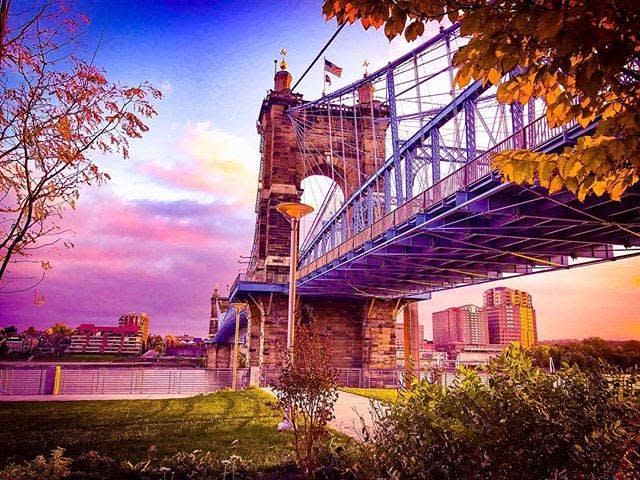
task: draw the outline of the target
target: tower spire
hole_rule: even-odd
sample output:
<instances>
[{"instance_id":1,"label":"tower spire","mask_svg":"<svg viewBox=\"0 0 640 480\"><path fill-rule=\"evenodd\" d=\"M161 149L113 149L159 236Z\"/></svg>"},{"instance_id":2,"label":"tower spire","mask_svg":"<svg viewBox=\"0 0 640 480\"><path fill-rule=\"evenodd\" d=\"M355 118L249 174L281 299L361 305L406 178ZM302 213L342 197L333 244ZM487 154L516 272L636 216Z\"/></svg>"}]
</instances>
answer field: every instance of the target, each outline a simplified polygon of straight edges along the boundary
<instances>
[{"instance_id":1,"label":"tower spire","mask_svg":"<svg viewBox=\"0 0 640 480\"><path fill-rule=\"evenodd\" d=\"M286 61L287 50L284 48L280 51L282 58L280 64L280 70L275 74L274 81L274 92L285 92L289 91L291 86L292 78L291 74L287 71L288 65Z\"/></svg>"}]
</instances>

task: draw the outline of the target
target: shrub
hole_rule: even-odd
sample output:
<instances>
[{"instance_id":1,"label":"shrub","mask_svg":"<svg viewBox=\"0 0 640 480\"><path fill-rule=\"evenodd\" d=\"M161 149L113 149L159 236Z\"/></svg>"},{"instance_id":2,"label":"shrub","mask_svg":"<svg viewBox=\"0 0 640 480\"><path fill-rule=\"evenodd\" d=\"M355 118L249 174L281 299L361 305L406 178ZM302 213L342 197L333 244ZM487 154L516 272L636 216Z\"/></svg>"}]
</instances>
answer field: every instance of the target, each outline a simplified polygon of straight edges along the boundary
<instances>
[{"instance_id":1,"label":"shrub","mask_svg":"<svg viewBox=\"0 0 640 480\"><path fill-rule=\"evenodd\" d=\"M477 371L461 368L458 379L450 388L424 381L416 384L411 395L401 397L397 403L381 412L371 437L367 439L368 472L360 469L357 478L383 479L520 480L602 480L638 478L637 448L640 431L638 401L632 390L639 378L633 374L621 375L617 370L582 372L576 367L564 367L554 374L532 366L531 360L521 348L512 345L486 368L490 379L484 384Z\"/></svg>"},{"instance_id":2,"label":"shrub","mask_svg":"<svg viewBox=\"0 0 640 480\"><path fill-rule=\"evenodd\" d=\"M133 475L137 475L144 480L164 480L169 478L173 480L241 480L251 478L249 470L250 465L239 456L233 455L227 459L219 460L210 452L196 450L192 452L180 452L174 455L160 459L151 456L147 461L134 464L126 462L122 465Z\"/></svg>"},{"instance_id":3,"label":"shrub","mask_svg":"<svg viewBox=\"0 0 640 480\"><path fill-rule=\"evenodd\" d=\"M38 456L33 460L20 465L12 464L0 471L0 480L59 480L66 479L70 473L70 459L64 456L64 449L58 448L51 452L49 459L42 455Z\"/></svg>"},{"instance_id":4,"label":"shrub","mask_svg":"<svg viewBox=\"0 0 640 480\"><path fill-rule=\"evenodd\" d=\"M120 463L106 456L103 456L94 451L90 451L71 459L70 465L70 472L67 478L70 480L102 480L107 479L112 480L118 480L128 478L121 467Z\"/></svg>"},{"instance_id":5,"label":"shrub","mask_svg":"<svg viewBox=\"0 0 640 480\"><path fill-rule=\"evenodd\" d=\"M316 455L319 446L327 435L327 423L333 419L333 408L338 396L337 389L338 371L330 365L331 351L329 339L319 333L316 327L312 324L300 327L293 349L287 355L284 367L280 375L276 391L278 399L277 406L284 410L286 419L292 426L295 452L298 463L307 476L311 476L317 464Z\"/></svg>"},{"instance_id":6,"label":"shrub","mask_svg":"<svg viewBox=\"0 0 640 480\"><path fill-rule=\"evenodd\" d=\"M135 464L127 461L119 463L108 457L102 456L95 452L89 452L73 458L65 457L63 449L59 448L51 452L50 459L40 455L33 460L20 465L12 464L0 470L0 480L244 480L255 478L255 472L250 472L248 464L241 457L234 455L227 459L219 460L209 452L195 451L190 453L180 452L172 456L161 458L155 458L155 447L149 449L149 459Z\"/></svg>"}]
</instances>

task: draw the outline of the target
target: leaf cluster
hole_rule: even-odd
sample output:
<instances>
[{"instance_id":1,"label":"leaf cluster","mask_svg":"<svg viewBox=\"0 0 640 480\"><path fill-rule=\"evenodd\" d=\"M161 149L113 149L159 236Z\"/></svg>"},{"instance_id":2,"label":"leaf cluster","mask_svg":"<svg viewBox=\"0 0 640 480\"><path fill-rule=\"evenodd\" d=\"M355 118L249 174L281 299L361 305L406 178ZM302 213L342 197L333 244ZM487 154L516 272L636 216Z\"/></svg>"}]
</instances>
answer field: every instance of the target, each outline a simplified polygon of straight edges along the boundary
<instances>
[{"instance_id":1,"label":"leaf cluster","mask_svg":"<svg viewBox=\"0 0 640 480\"><path fill-rule=\"evenodd\" d=\"M450 388L424 381L416 384L411 394L401 397L397 403L383 411L370 441L371 461L377 463L374 478L394 479L525 480L567 480L579 478L585 480L608 480L612 478L634 478L626 474L639 466L633 460L640 428L638 413L638 376L619 376L614 372L584 372L575 367L565 367L553 374L535 366L521 347L512 346L485 368L490 380L483 381L476 370L461 368L458 372L458 379Z\"/></svg>"},{"instance_id":2,"label":"leaf cluster","mask_svg":"<svg viewBox=\"0 0 640 480\"><path fill-rule=\"evenodd\" d=\"M454 65L459 67L454 82L462 87L475 80L498 85L498 101L505 103L526 103L534 99L543 99L546 105L546 118L552 127L578 124L585 128L597 122L594 132L560 153L544 154L527 150L502 152L492 163L510 181L533 184L536 179L553 193L565 187L583 200L588 194L601 195L606 193L616 200L640 178L640 11L636 0L605 2L597 0L542 1L512 0L497 2L482 0L324 0L323 12L327 19L334 18L340 23L360 21L365 28L383 26L389 40L403 33L407 40L414 40L424 32L424 24L431 20L442 21L446 16L451 22L460 21L461 34L470 39L454 56Z\"/></svg>"}]
</instances>

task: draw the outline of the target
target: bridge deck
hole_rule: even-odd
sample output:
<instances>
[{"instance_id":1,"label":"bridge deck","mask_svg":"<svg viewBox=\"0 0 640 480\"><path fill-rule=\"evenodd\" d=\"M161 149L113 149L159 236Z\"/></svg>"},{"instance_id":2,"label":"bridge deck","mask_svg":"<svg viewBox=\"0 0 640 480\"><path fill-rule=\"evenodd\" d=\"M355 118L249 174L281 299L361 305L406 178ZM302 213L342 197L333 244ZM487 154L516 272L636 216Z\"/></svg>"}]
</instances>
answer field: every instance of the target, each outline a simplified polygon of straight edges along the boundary
<instances>
[{"instance_id":1,"label":"bridge deck","mask_svg":"<svg viewBox=\"0 0 640 480\"><path fill-rule=\"evenodd\" d=\"M304 295L412 297L428 298L430 292L514 276L566 268L639 254L631 246L640 244L640 188L630 189L619 203L606 198L591 198L582 204L567 190L551 196L543 189L522 187L509 183L502 183L489 164L490 152L486 152L384 217L300 269L299 292ZM554 151L585 133L584 129L576 126L540 144L536 150ZM508 140L502 147L510 148Z\"/></svg>"}]
</instances>

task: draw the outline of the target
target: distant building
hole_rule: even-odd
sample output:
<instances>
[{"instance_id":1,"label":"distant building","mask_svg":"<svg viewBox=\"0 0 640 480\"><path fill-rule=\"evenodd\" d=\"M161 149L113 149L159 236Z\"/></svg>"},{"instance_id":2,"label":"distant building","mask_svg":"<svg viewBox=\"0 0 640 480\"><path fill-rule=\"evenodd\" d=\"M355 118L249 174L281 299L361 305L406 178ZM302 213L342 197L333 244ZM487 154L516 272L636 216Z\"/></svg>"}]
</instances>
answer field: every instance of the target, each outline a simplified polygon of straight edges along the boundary
<instances>
[{"instance_id":1,"label":"distant building","mask_svg":"<svg viewBox=\"0 0 640 480\"><path fill-rule=\"evenodd\" d=\"M490 359L500 354L504 348L504 345L486 344L481 345L465 345L463 349L455 352L455 357L451 356L451 360L455 360L457 364L472 366L480 365L488 363Z\"/></svg>"},{"instance_id":2,"label":"distant building","mask_svg":"<svg viewBox=\"0 0 640 480\"><path fill-rule=\"evenodd\" d=\"M150 324L149 316L145 313L128 313L122 315L119 319L119 326L122 327L129 326L133 326L137 327L142 340L143 348L146 348L147 343L149 334L149 322Z\"/></svg>"},{"instance_id":3,"label":"distant building","mask_svg":"<svg viewBox=\"0 0 640 480\"><path fill-rule=\"evenodd\" d=\"M81 324L76 330L71 338L71 343L66 352L73 353L136 355L142 353L144 344L143 337L139 326L130 323L128 324L113 326L100 326L93 324Z\"/></svg>"},{"instance_id":4,"label":"distant building","mask_svg":"<svg viewBox=\"0 0 640 480\"><path fill-rule=\"evenodd\" d=\"M518 341L523 347L529 347L537 343L537 333L536 316L531 297L527 292L502 287L498 287L484 291L484 305L488 322L490 343L503 345Z\"/></svg>"},{"instance_id":5,"label":"distant building","mask_svg":"<svg viewBox=\"0 0 640 480\"><path fill-rule=\"evenodd\" d=\"M4 339L0 339L0 343L5 343L3 344L7 347L7 351L14 354L27 353L34 351L38 345L38 339L33 336L22 334L21 335L11 336Z\"/></svg>"},{"instance_id":6,"label":"distant building","mask_svg":"<svg viewBox=\"0 0 640 480\"><path fill-rule=\"evenodd\" d=\"M489 333L486 313L483 308L472 305L467 305L458 307L452 307L440 312L435 312L432 314L433 326L433 341L435 349L441 351L447 351L453 353L466 349L470 346L477 345L484 345L489 343Z\"/></svg>"},{"instance_id":7,"label":"distant building","mask_svg":"<svg viewBox=\"0 0 640 480\"><path fill-rule=\"evenodd\" d=\"M435 351L435 349L434 344L432 340L428 340L422 337L421 342L421 352L431 352Z\"/></svg>"}]
</instances>

